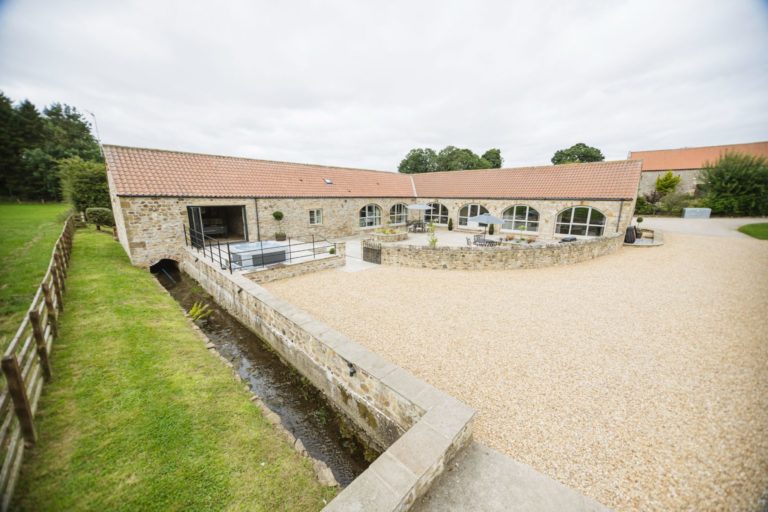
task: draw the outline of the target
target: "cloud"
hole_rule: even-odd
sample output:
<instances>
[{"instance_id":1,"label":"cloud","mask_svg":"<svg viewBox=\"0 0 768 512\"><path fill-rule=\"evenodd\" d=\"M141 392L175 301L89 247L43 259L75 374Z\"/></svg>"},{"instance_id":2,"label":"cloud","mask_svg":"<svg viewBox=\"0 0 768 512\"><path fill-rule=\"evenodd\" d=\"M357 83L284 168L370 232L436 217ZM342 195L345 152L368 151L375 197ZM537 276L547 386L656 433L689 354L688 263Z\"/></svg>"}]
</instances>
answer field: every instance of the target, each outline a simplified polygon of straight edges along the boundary
<instances>
[{"instance_id":1,"label":"cloud","mask_svg":"<svg viewBox=\"0 0 768 512\"><path fill-rule=\"evenodd\" d=\"M102 139L110 143L393 170L410 147L455 145L479 151L500 146L507 165L547 163L555 150L582 141L601 148L609 158L623 158L631 150L768 140L768 5L757 1L652 0L571 2L536 1L418 2L297 1L293 2L149 2L129 0L117 3L94 2L12 1L0 5L0 90L15 99L27 98L40 105L60 100L97 113Z\"/></svg>"}]
</instances>

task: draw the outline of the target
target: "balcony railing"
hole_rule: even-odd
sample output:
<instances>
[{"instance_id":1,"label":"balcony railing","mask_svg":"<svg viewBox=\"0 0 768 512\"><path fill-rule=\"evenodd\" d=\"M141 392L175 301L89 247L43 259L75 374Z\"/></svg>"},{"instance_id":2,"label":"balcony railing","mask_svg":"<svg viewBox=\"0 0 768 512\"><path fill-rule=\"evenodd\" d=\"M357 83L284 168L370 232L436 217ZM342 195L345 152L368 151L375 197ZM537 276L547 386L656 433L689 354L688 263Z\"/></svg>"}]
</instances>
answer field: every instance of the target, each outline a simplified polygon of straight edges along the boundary
<instances>
[{"instance_id":1,"label":"balcony railing","mask_svg":"<svg viewBox=\"0 0 768 512\"><path fill-rule=\"evenodd\" d=\"M273 241L221 240L211 237L200 231L189 228L183 225L185 245L198 251L204 257L231 273L236 270L259 269L281 264L302 262L316 259L330 253L335 254L338 250L337 244L315 234L288 237L284 242Z\"/></svg>"}]
</instances>

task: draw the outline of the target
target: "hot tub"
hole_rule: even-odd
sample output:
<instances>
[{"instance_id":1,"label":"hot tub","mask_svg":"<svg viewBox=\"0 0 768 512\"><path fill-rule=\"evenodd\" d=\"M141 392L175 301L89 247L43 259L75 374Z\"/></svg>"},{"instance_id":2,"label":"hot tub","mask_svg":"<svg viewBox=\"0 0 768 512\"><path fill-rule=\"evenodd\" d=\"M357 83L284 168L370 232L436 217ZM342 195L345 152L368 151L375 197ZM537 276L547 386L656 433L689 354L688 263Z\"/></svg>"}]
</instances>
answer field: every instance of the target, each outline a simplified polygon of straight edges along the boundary
<instances>
[{"instance_id":1,"label":"hot tub","mask_svg":"<svg viewBox=\"0 0 768 512\"><path fill-rule=\"evenodd\" d=\"M270 241L265 241L261 242L244 242L230 245L230 252L233 266L238 267L258 267L282 262L286 260L286 245L280 242Z\"/></svg>"}]
</instances>

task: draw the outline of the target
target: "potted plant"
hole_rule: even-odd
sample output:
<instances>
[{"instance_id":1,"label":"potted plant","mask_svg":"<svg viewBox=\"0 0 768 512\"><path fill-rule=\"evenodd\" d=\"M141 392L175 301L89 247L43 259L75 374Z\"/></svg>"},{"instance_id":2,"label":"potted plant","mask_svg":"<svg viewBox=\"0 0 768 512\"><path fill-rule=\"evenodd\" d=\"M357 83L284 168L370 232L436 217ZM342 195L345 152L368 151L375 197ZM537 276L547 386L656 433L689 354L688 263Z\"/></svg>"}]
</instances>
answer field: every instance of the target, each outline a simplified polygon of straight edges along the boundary
<instances>
[{"instance_id":1,"label":"potted plant","mask_svg":"<svg viewBox=\"0 0 768 512\"><path fill-rule=\"evenodd\" d=\"M283 212L279 211L274 211L272 214L273 217L278 224L278 230L275 234L275 241L282 241L286 240L286 234L282 231L281 226L281 221L283 220L284 216Z\"/></svg>"},{"instance_id":2,"label":"potted plant","mask_svg":"<svg viewBox=\"0 0 768 512\"><path fill-rule=\"evenodd\" d=\"M447 227L448 231L452 231L454 227L452 218L449 218Z\"/></svg>"}]
</instances>

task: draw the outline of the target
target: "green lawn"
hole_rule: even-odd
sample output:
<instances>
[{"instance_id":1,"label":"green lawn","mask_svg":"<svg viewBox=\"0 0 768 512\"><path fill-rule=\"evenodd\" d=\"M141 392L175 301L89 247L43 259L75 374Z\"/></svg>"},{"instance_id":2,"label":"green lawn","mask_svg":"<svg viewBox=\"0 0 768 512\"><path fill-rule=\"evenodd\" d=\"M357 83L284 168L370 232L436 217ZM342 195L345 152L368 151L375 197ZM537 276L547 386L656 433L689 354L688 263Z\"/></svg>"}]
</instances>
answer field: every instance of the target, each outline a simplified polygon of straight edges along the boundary
<instances>
[{"instance_id":1,"label":"green lawn","mask_svg":"<svg viewBox=\"0 0 768 512\"><path fill-rule=\"evenodd\" d=\"M739 231L755 238L763 240L768 240L768 223L756 223L744 225L738 228Z\"/></svg>"},{"instance_id":2,"label":"green lawn","mask_svg":"<svg viewBox=\"0 0 768 512\"><path fill-rule=\"evenodd\" d=\"M252 404L248 394L219 359L208 353L177 305L147 271L131 266L120 245L108 234L89 230L77 231L59 338L52 352L53 381L45 387L37 420L39 443L26 454L12 509L33 511L44 510L144 511L151 510L319 510L337 491L319 486L308 460L298 456Z\"/></svg>"},{"instance_id":3,"label":"green lawn","mask_svg":"<svg viewBox=\"0 0 768 512\"><path fill-rule=\"evenodd\" d=\"M70 205L58 204L16 204L0 203L0 349L5 347L15 332L29 305L49 263L53 246L61 231Z\"/></svg>"}]
</instances>

